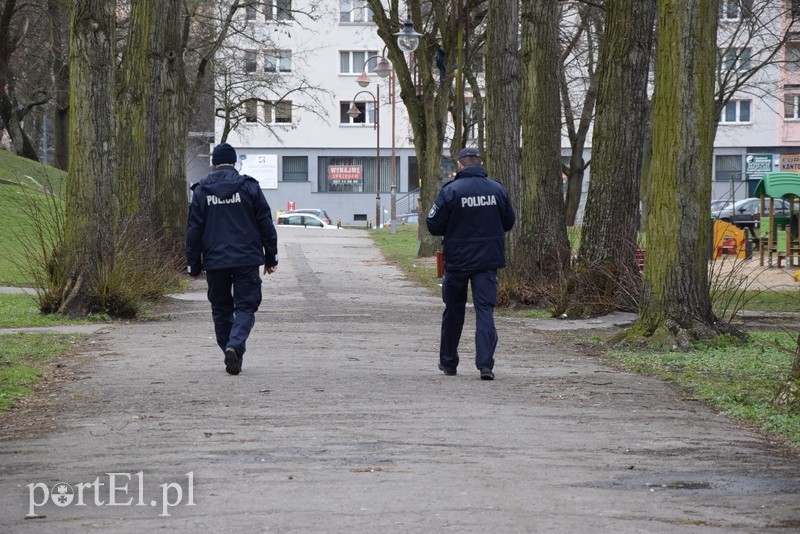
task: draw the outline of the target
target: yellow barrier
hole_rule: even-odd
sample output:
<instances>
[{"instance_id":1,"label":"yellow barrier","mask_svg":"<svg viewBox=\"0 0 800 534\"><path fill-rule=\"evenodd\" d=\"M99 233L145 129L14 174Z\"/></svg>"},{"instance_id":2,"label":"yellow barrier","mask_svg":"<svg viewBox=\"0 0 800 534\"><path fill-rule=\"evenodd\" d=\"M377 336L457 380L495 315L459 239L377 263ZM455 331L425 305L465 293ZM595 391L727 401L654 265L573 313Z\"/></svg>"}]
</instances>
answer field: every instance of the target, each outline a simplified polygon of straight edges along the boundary
<instances>
[{"instance_id":1,"label":"yellow barrier","mask_svg":"<svg viewBox=\"0 0 800 534\"><path fill-rule=\"evenodd\" d=\"M746 259L746 237L744 231L731 224L719 220L714 222L713 235L713 252L712 256L715 260L724 255L736 255L738 259Z\"/></svg>"}]
</instances>

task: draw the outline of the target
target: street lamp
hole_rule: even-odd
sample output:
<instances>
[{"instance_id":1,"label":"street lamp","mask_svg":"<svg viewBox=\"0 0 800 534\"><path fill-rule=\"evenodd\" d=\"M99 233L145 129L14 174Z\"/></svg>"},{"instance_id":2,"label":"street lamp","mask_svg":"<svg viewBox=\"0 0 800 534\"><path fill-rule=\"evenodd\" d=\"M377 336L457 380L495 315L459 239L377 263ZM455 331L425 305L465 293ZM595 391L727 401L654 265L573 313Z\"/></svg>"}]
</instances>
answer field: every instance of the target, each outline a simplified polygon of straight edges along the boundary
<instances>
[{"instance_id":1,"label":"street lamp","mask_svg":"<svg viewBox=\"0 0 800 534\"><path fill-rule=\"evenodd\" d=\"M417 48L419 44L419 40L422 34L416 32L413 26L413 22L408 17L404 24L404 29L392 35L397 37L398 46L400 47L403 52L408 53L414 52Z\"/></svg>"},{"instance_id":2,"label":"street lamp","mask_svg":"<svg viewBox=\"0 0 800 534\"><path fill-rule=\"evenodd\" d=\"M375 223L376 227L380 225L381 217L380 182L381 173L380 156L380 131L379 108L379 92L380 86L377 86L375 95L368 91L364 90L358 92L351 100L351 106L347 113L350 117L354 119L362 113L356 106L355 103L359 95L365 93L373 99L375 112L376 148L376 214Z\"/></svg>"},{"instance_id":3,"label":"street lamp","mask_svg":"<svg viewBox=\"0 0 800 534\"><path fill-rule=\"evenodd\" d=\"M389 88L389 94L392 107L392 127L391 134L392 140L391 163L391 191L390 210L391 233L396 233L395 219L397 214L396 209L397 183L396 170L396 141L395 124L396 110L395 87L395 74L392 66L385 56L371 56L364 61L364 71L356 80L359 86L366 87L372 82L366 71L367 65L370 60L380 58L374 72L382 78L390 77ZM378 100L376 108L381 104ZM376 110L376 122L378 116ZM379 85L377 90L379 96ZM348 113L353 110L353 107Z\"/></svg>"},{"instance_id":4,"label":"street lamp","mask_svg":"<svg viewBox=\"0 0 800 534\"><path fill-rule=\"evenodd\" d=\"M391 166L392 177L391 182L391 232L395 233L397 179L396 174L396 143L395 126L396 104L395 72L390 62L383 55L368 57L364 62L364 72L355 80L360 87L367 87L371 81L366 72L368 62L373 59L380 58L374 72L382 78L390 76L389 91L392 108L392 143ZM376 94L374 95L368 91L361 91L356 94L347 113L353 119L361 113L355 104L355 98L362 93L369 94L373 99L375 108L376 150L376 216L375 221L377 225L381 219L380 192L380 121L379 117L380 97L380 85L376 85ZM412 53L418 48L420 39L423 35L415 31L412 21L409 16L405 21L403 29L393 35L397 37L398 47L406 54Z\"/></svg>"}]
</instances>

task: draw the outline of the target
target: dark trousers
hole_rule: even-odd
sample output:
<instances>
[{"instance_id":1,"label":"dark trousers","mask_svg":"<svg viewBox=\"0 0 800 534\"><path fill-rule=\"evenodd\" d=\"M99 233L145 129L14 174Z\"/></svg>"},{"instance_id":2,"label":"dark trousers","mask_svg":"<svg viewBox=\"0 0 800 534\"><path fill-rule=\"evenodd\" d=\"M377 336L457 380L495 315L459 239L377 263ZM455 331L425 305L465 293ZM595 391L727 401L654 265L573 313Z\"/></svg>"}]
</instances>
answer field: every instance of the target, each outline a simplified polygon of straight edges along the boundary
<instances>
[{"instance_id":1,"label":"dark trousers","mask_svg":"<svg viewBox=\"0 0 800 534\"><path fill-rule=\"evenodd\" d=\"M252 266L210 271L206 272L208 287L208 299L211 305L217 343L223 351L229 347L234 348L239 356L243 356L246 350L246 342L255 322L255 313L260 305L262 299L261 280L259 273L259 266Z\"/></svg>"},{"instance_id":2,"label":"dark trousers","mask_svg":"<svg viewBox=\"0 0 800 534\"><path fill-rule=\"evenodd\" d=\"M494 354L498 339L494 321L493 314L497 299L497 270L485 270L483 271L445 271L442 284L442 295L445 306L442 319L440 353L440 362L443 367L456 368L459 363L458 347L464 324L468 285L472 286L473 303L476 315L476 326L475 341L476 351L475 362L478 369L494 369Z\"/></svg>"}]
</instances>

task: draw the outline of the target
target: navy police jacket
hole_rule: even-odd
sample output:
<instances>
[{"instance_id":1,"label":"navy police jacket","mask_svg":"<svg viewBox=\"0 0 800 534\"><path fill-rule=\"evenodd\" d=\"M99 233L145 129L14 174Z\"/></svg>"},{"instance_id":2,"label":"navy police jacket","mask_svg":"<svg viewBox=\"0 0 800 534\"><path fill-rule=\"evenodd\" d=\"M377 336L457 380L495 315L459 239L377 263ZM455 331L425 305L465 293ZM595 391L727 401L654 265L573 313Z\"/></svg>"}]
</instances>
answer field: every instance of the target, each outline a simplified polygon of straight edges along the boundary
<instances>
[{"instance_id":1,"label":"navy police jacket","mask_svg":"<svg viewBox=\"0 0 800 534\"><path fill-rule=\"evenodd\" d=\"M427 228L432 235L444 236L444 246L445 268L451 270L487 270L505 267L505 233L513 228L515 221L515 214L509 200L507 191L501 184L489 178L486 169L480 165L473 165L462 168L453 180L443 185L426 219Z\"/></svg>"},{"instance_id":2,"label":"navy police jacket","mask_svg":"<svg viewBox=\"0 0 800 534\"><path fill-rule=\"evenodd\" d=\"M197 276L204 270L213 270L264 265L277 266L277 233L273 224L271 211L258 182L254 178L239 174L233 166L224 166L213 171L202 180L191 187L193 192L187 227L186 253L190 275Z\"/></svg>"}]
</instances>

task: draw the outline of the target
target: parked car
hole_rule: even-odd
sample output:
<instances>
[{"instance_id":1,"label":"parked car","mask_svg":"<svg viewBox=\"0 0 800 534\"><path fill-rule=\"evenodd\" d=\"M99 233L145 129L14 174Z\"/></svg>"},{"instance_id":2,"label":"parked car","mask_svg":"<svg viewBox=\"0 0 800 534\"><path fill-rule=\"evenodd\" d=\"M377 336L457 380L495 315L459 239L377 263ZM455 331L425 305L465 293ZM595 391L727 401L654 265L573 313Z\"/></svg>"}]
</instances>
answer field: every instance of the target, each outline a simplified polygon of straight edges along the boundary
<instances>
[{"instance_id":1,"label":"parked car","mask_svg":"<svg viewBox=\"0 0 800 534\"><path fill-rule=\"evenodd\" d=\"M311 214L316 216L328 224L331 224L331 220L325 210L319 209L294 209L285 213L296 213Z\"/></svg>"},{"instance_id":2,"label":"parked car","mask_svg":"<svg viewBox=\"0 0 800 534\"><path fill-rule=\"evenodd\" d=\"M398 225L413 224L418 224L418 213L409 213L407 214L397 215L396 220L398 221ZM388 221L384 226L391 227L391 221Z\"/></svg>"},{"instance_id":3,"label":"parked car","mask_svg":"<svg viewBox=\"0 0 800 534\"><path fill-rule=\"evenodd\" d=\"M711 210L712 214L720 210L730 203L730 199L717 199L711 201Z\"/></svg>"},{"instance_id":4,"label":"parked car","mask_svg":"<svg viewBox=\"0 0 800 534\"><path fill-rule=\"evenodd\" d=\"M288 212L280 215L277 222L278 226L298 227L309 228L337 229L337 226L329 224L319 217L309 213Z\"/></svg>"},{"instance_id":5,"label":"parked car","mask_svg":"<svg viewBox=\"0 0 800 534\"><path fill-rule=\"evenodd\" d=\"M767 216L769 212L769 199L765 199L765 209L764 214L760 213L761 198L748 198L731 202L716 211L712 211L712 218L716 220L720 220L734 224L741 227L758 227L761 216ZM789 217L789 204L782 199L774 199L774 212L776 217Z\"/></svg>"}]
</instances>

